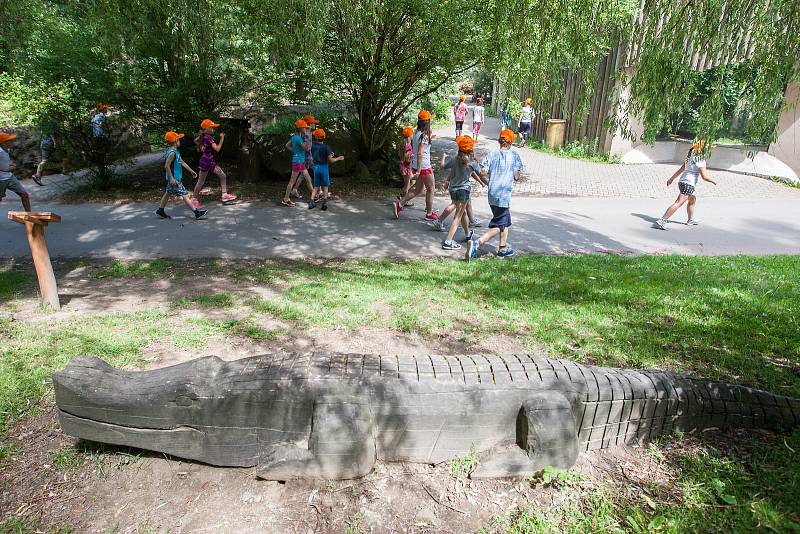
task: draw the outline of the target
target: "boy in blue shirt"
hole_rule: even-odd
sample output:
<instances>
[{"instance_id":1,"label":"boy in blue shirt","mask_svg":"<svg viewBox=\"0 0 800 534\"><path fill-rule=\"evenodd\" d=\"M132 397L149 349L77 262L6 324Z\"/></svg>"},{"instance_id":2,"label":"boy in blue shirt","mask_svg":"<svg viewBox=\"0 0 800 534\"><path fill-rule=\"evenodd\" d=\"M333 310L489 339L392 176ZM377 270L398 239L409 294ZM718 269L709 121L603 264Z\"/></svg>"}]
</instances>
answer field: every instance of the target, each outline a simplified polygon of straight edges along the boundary
<instances>
[{"instance_id":1,"label":"boy in blue shirt","mask_svg":"<svg viewBox=\"0 0 800 534\"><path fill-rule=\"evenodd\" d=\"M344 160L344 156L334 156L332 151L329 146L324 143L326 136L326 132L322 129L318 128L313 131L314 142L311 148L314 168L313 169L313 186L312 197L308 204L308 208L312 209L316 206L315 199L319 201L320 192L322 197L321 206L321 210L327 210L327 201L329 193L330 182L329 169L329 163L332 163Z\"/></svg>"},{"instance_id":2,"label":"boy in blue shirt","mask_svg":"<svg viewBox=\"0 0 800 534\"><path fill-rule=\"evenodd\" d=\"M514 183L520 179L522 166L521 160L518 153L510 149L516 135L510 130L506 129L501 132L498 140L501 147L484 156L481 162L481 170L483 176L489 175L489 185L488 198L493 217L488 226L489 230L477 240L470 240L466 249L466 261L477 258L479 247L493 238L499 235L499 246L496 256L500 258L510 257L514 255L514 250L507 244L509 228L511 224L509 205Z\"/></svg>"},{"instance_id":3,"label":"boy in blue shirt","mask_svg":"<svg viewBox=\"0 0 800 534\"><path fill-rule=\"evenodd\" d=\"M180 144L180 140L185 134L179 134L173 131L170 131L165 134L164 138L168 145L165 155L165 178L167 182L166 191L162 197L159 207L155 212L159 217L167 219L172 219L165 211L166 205L170 197L180 198L194 214L196 219L199 219L205 215L207 211L195 207L191 200L191 194L189 194L182 183L182 173L184 168L192 174L193 178L197 178L197 173L188 166L182 159L178 150Z\"/></svg>"}]
</instances>

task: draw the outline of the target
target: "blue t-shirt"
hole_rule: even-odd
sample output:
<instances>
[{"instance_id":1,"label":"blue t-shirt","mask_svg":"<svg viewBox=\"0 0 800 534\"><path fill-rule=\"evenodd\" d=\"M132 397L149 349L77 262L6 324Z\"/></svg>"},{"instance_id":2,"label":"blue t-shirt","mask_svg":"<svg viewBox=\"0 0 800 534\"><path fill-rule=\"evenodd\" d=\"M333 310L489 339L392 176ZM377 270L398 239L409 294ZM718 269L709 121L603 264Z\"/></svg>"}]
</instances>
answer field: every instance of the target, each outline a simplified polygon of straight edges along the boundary
<instances>
[{"instance_id":1,"label":"blue t-shirt","mask_svg":"<svg viewBox=\"0 0 800 534\"><path fill-rule=\"evenodd\" d=\"M304 163L306 160L306 154L304 146L305 140L304 136L297 134L293 134L290 140L292 150L293 154L292 159L292 163Z\"/></svg>"},{"instance_id":2,"label":"blue t-shirt","mask_svg":"<svg viewBox=\"0 0 800 534\"><path fill-rule=\"evenodd\" d=\"M175 157L173 161L172 168L173 176L176 181L181 182L182 180L182 168L180 152L175 148L171 147L164 153L165 161L169 157L170 153L174 153ZM169 181L169 173L165 171L165 178L168 183Z\"/></svg>"},{"instance_id":3,"label":"blue t-shirt","mask_svg":"<svg viewBox=\"0 0 800 534\"><path fill-rule=\"evenodd\" d=\"M91 121L93 132L93 137L101 137L103 134L103 130L102 126L104 121L106 120L106 116L102 113L98 113L93 117Z\"/></svg>"},{"instance_id":4,"label":"blue t-shirt","mask_svg":"<svg viewBox=\"0 0 800 534\"><path fill-rule=\"evenodd\" d=\"M328 159L333 153L329 146L323 143L319 142L314 142L311 149L314 165L328 165Z\"/></svg>"},{"instance_id":5,"label":"blue t-shirt","mask_svg":"<svg viewBox=\"0 0 800 534\"><path fill-rule=\"evenodd\" d=\"M520 156L516 151L509 149L497 149L484 156L481 162L481 166L489 170L488 200L490 205L501 207L509 207L514 181L514 172L522 170L522 164Z\"/></svg>"}]
</instances>

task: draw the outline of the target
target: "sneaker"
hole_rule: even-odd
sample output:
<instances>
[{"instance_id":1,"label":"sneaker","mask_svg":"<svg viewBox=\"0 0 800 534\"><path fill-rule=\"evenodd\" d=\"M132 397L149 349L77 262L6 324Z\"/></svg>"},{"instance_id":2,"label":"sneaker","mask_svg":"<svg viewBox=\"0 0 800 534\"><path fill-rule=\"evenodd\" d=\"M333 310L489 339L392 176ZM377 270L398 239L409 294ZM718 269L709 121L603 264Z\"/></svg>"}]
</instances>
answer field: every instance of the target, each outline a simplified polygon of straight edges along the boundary
<instances>
[{"instance_id":1,"label":"sneaker","mask_svg":"<svg viewBox=\"0 0 800 534\"><path fill-rule=\"evenodd\" d=\"M197 198L193 198L191 201L193 206L196 210L201 208L201 204Z\"/></svg>"},{"instance_id":2,"label":"sneaker","mask_svg":"<svg viewBox=\"0 0 800 534\"><path fill-rule=\"evenodd\" d=\"M654 222L653 227L662 230L666 230L666 221L663 219L658 219Z\"/></svg>"},{"instance_id":3,"label":"sneaker","mask_svg":"<svg viewBox=\"0 0 800 534\"><path fill-rule=\"evenodd\" d=\"M322 211L326 211L328 209L327 202L326 200L323 200L321 204L321 209Z\"/></svg>"},{"instance_id":4,"label":"sneaker","mask_svg":"<svg viewBox=\"0 0 800 534\"><path fill-rule=\"evenodd\" d=\"M470 228L476 228L482 226L482 221L475 219L469 221L468 226Z\"/></svg>"},{"instance_id":5,"label":"sneaker","mask_svg":"<svg viewBox=\"0 0 800 534\"><path fill-rule=\"evenodd\" d=\"M437 221L439 218L439 214L435 211L431 211L433 212L427 213L425 214L424 219L428 221Z\"/></svg>"},{"instance_id":6,"label":"sneaker","mask_svg":"<svg viewBox=\"0 0 800 534\"><path fill-rule=\"evenodd\" d=\"M469 230L469 232L467 233L465 238L464 241L472 241L474 238L475 233L474 230Z\"/></svg>"},{"instance_id":7,"label":"sneaker","mask_svg":"<svg viewBox=\"0 0 800 534\"><path fill-rule=\"evenodd\" d=\"M498 250L495 255L499 258L511 257L514 256L515 252L510 246L508 246Z\"/></svg>"},{"instance_id":8,"label":"sneaker","mask_svg":"<svg viewBox=\"0 0 800 534\"><path fill-rule=\"evenodd\" d=\"M168 215L163 208L158 208L155 213L160 217L164 219L171 219L171 216Z\"/></svg>"},{"instance_id":9,"label":"sneaker","mask_svg":"<svg viewBox=\"0 0 800 534\"><path fill-rule=\"evenodd\" d=\"M314 200L313 199L308 201L308 209L314 209L316 206L316 204Z\"/></svg>"},{"instance_id":10,"label":"sneaker","mask_svg":"<svg viewBox=\"0 0 800 534\"><path fill-rule=\"evenodd\" d=\"M401 206L399 201L395 201L394 203L393 201L393 212L396 219L399 219L399 215L403 208Z\"/></svg>"},{"instance_id":11,"label":"sneaker","mask_svg":"<svg viewBox=\"0 0 800 534\"><path fill-rule=\"evenodd\" d=\"M35 174L31 176L32 180L39 186L43 186L43 184L41 180L41 177Z\"/></svg>"},{"instance_id":12,"label":"sneaker","mask_svg":"<svg viewBox=\"0 0 800 534\"><path fill-rule=\"evenodd\" d=\"M477 258L478 254L478 242L475 240L470 240L466 246L465 261L469 261Z\"/></svg>"},{"instance_id":13,"label":"sneaker","mask_svg":"<svg viewBox=\"0 0 800 534\"><path fill-rule=\"evenodd\" d=\"M691 226L695 226L699 225L699 221L695 219L689 219L686 224Z\"/></svg>"},{"instance_id":14,"label":"sneaker","mask_svg":"<svg viewBox=\"0 0 800 534\"><path fill-rule=\"evenodd\" d=\"M430 226L435 230L441 232L445 231L445 227L441 221L437 219L437 220L430 222L429 226Z\"/></svg>"},{"instance_id":15,"label":"sneaker","mask_svg":"<svg viewBox=\"0 0 800 534\"><path fill-rule=\"evenodd\" d=\"M207 210L197 209L195 209L194 214L195 214L195 218L198 219L202 218L207 212Z\"/></svg>"},{"instance_id":16,"label":"sneaker","mask_svg":"<svg viewBox=\"0 0 800 534\"><path fill-rule=\"evenodd\" d=\"M446 250L457 250L462 248L460 244L452 240L444 240L442 243L442 248Z\"/></svg>"},{"instance_id":17,"label":"sneaker","mask_svg":"<svg viewBox=\"0 0 800 534\"><path fill-rule=\"evenodd\" d=\"M230 194L226 193L221 195L221 201L224 202L229 202L233 201L237 199L237 196Z\"/></svg>"}]
</instances>

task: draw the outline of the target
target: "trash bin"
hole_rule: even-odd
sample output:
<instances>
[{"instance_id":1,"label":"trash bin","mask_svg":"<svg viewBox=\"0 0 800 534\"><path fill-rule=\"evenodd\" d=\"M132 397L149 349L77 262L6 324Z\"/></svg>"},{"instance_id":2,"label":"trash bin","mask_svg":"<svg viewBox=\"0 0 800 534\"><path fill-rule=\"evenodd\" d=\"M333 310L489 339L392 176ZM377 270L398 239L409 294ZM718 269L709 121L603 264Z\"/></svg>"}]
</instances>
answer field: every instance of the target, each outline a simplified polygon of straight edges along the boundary
<instances>
[{"instance_id":1,"label":"trash bin","mask_svg":"<svg viewBox=\"0 0 800 534\"><path fill-rule=\"evenodd\" d=\"M562 119L548 119L546 129L546 137L545 141L547 146L552 150L559 150L562 146L564 142L566 125L566 120Z\"/></svg>"}]
</instances>

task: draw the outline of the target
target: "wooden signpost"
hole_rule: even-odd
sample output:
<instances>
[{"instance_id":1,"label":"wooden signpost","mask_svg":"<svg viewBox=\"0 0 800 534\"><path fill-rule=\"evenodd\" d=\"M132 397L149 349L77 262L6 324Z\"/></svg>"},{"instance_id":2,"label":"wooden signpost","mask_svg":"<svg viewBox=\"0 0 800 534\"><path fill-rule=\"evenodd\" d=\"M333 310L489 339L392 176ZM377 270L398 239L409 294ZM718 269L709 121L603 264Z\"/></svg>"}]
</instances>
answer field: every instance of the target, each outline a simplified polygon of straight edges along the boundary
<instances>
[{"instance_id":1,"label":"wooden signpost","mask_svg":"<svg viewBox=\"0 0 800 534\"><path fill-rule=\"evenodd\" d=\"M44 228L51 222L57 223L61 221L61 216L50 212L23 212L10 211L7 218L25 225L28 240L37 276L41 296L43 303L55 309L60 309L60 305L56 281L52 267L44 236Z\"/></svg>"}]
</instances>

